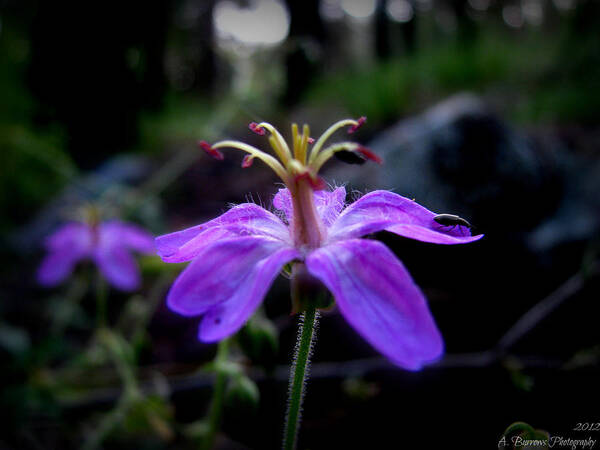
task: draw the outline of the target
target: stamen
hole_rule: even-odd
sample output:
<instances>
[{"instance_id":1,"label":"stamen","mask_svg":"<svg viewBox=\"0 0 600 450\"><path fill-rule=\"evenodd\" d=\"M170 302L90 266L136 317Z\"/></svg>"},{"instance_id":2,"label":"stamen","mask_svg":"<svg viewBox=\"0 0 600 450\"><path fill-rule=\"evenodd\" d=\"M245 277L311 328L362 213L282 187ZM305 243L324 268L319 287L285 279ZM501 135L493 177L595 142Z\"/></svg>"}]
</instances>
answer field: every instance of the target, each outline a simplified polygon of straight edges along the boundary
<instances>
[{"instance_id":1,"label":"stamen","mask_svg":"<svg viewBox=\"0 0 600 450\"><path fill-rule=\"evenodd\" d=\"M307 141L309 145L310 143L310 145L314 144L315 140L314 138L310 137L309 136Z\"/></svg>"},{"instance_id":2,"label":"stamen","mask_svg":"<svg viewBox=\"0 0 600 450\"><path fill-rule=\"evenodd\" d=\"M276 154L279 159L279 160L283 162L285 167L289 169L289 164L290 158L287 157L284 149L281 148L276 138L272 135L268 137L268 141L275 154Z\"/></svg>"},{"instance_id":3,"label":"stamen","mask_svg":"<svg viewBox=\"0 0 600 450\"><path fill-rule=\"evenodd\" d=\"M383 163L383 159L379 156L366 147L360 146L355 150L367 159L376 162L377 164L381 164Z\"/></svg>"},{"instance_id":4,"label":"stamen","mask_svg":"<svg viewBox=\"0 0 600 450\"><path fill-rule=\"evenodd\" d=\"M348 134L352 134L358 130L366 121L366 116L362 116L356 121L357 123L348 129Z\"/></svg>"},{"instance_id":5,"label":"stamen","mask_svg":"<svg viewBox=\"0 0 600 450\"><path fill-rule=\"evenodd\" d=\"M339 121L335 123L331 126L321 135L312 149L310 155L308 163L310 165L316 160L320 150L327 140L339 129L350 124L353 128L361 125L366 121L366 117L360 125L359 125L359 121L351 119L347 119Z\"/></svg>"},{"instance_id":6,"label":"stamen","mask_svg":"<svg viewBox=\"0 0 600 450\"><path fill-rule=\"evenodd\" d=\"M258 158L266 164L281 178L284 183L288 184L290 178L286 170L278 160L272 156L250 145L237 141L225 140L227 141L221 141L213 145L212 147L206 144L211 150L215 151L219 148L234 148L249 153L254 158Z\"/></svg>"},{"instance_id":7,"label":"stamen","mask_svg":"<svg viewBox=\"0 0 600 450\"><path fill-rule=\"evenodd\" d=\"M304 124L303 128L303 132L302 137L303 147L304 153L306 153L308 142L308 141L310 138L310 128L308 124Z\"/></svg>"},{"instance_id":8,"label":"stamen","mask_svg":"<svg viewBox=\"0 0 600 450\"><path fill-rule=\"evenodd\" d=\"M270 124L266 122L262 122L258 124L253 128L260 129L267 129L276 140L278 145L282 151L282 155L278 155L283 163L287 166L288 160L292 158L292 154L287 144L277 129Z\"/></svg>"},{"instance_id":9,"label":"stamen","mask_svg":"<svg viewBox=\"0 0 600 450\"><path fill-rule=\"evenodd\" d=\"M346 151L359 154L360 157L374 161L378 163L382 163L382 159L364 146L351 142L340 143L332 145L323 150L310 167L317 173L325 162L327 162L336 152Z\"/></svg>"},{"instance_id":10,"label":"stamen","mask_svg":"<svg viewBox=\"0 0 600 450\"><path fill-rule=\"evenodd\" d=\"M298 150L295 156L302 164L306 164L306 160L308 140L310 133L310 128L306 123L303 127L303 131L301 137L300 135L300 140Z\"/></svg>"},{"instance_id":11,"label":"stamen","mask_svg":"<svg viewBox=\"0 0 600 450\"><path fill-rule=\"evenodd\" d=\"M301 138L299 134L298 126L295 122L292 125L292 139L293 153L295 158L299 160L298 153L299 155Z\"/></svg>"},{"instance_id":12,"label":"stamen","mask_svg":"<svg viewBox=\"0 0 600 450\"><path fill-rule=\"evenodd\" d=\"M253 122L249 124L249 129L258 135L263 136L266 134L266 130L263 128L258 126L258 123L254 122Z\"/></svg>"},{"instance_id":13,"label":"stamen","mask_svg":"<svg viewBox=\"0 0 600 450\"><path fill-rule=\"evenodd\" d=\"M218 160L223 160L224 156L221 152L217 150L205 141L199 141L197 144L200 148L207 152L209 155Z\"/></svg>"},{"instance_id":14,"label":"stamen","mask_svg":"<svg viewBox=\"0 0 600 450\"><path fill-rule=\"evenodd\" d=\"M254 156L250 155L245 155L247 156L244 156L241 166L243 168L247 168L253 165Z\"/></svg>"}]
</instances>

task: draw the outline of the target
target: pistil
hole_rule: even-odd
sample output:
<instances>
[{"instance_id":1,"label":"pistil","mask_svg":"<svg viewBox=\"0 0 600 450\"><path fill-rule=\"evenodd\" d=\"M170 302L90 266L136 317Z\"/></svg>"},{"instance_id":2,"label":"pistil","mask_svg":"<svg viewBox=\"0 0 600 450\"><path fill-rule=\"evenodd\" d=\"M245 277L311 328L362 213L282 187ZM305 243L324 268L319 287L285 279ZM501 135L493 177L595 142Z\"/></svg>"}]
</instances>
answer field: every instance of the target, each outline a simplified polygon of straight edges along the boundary
<instances>
[{"instance_id":1,"label":"pistil","mask_svg":"<svg viewBox=\"0 0 600 450\"><path fill-rule=\"evenodd\" d=\"M314 200L314 189L309 179L309 176L303 176L297 178L291 191L292 196L293 216L293 220L291 226L294 244L298 247L318 248L325 238L325 229L318 214Z\"/></svg>"}]
</instances>

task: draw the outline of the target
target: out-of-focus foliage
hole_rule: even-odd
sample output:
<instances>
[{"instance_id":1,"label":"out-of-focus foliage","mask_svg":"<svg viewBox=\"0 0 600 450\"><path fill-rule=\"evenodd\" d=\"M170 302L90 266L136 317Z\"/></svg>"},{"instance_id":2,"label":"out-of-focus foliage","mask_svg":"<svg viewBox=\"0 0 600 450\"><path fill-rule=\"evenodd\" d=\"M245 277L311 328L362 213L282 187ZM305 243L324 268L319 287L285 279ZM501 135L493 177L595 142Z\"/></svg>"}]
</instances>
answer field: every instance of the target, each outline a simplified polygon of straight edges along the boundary
<instances>
[{"instance_id":1,"label":"out-of-focus foliage","mask_svg":"<svg viewBox=\"0 0 600 450\"><path fill-rule=\"evenodd\" d=\"M109 328L97 327L97 284L91 264L81 263L66 284L48 292L33 283L45 236L57 222L70 219L84 203L97 201L114 216L140 223L159 235L207 220L248 196L269 208L276 185L260 164L242 171L239 156L226 152L224 162L212 161L194 146L198 139L242 138L269 150L242 124L265 119L288 130L288 122L307 120L314 130L344 116L369 117L357 139L388 137L390 158L368 173L331 162L344 176L328 179L354 189L351 179L371 180L375 188L415 189L420 180L440 177L440 184L421 183L423 196L429 194L445 206L452 197L473 208L471 222L487 237L475 248L434 249L386 236L375 235L401 256L424 290L447 343L448 359L418 374L393 371L338 319L335 308L323 312L307 399L303 448L419 448L425 437L445 441L468 423L456 411L465 409L471 435L487 439L464 444L483 449L512 422L525 419L544 429L560 429L594 417L596 403L584 401L596 385L599 350L593 306L597 300L598 236L593 235L597 206L598 116L600 109L600 9L596 0L434 1L378 0L373 17L351 17L352 0L286 1L291 18L288 39L272 47L253 47L230 41L215 31L211 9L226 0L76 4L9 0L0 3L0 228L3 262L0 268L0 406L4 415L1 448L194 448L212 438L219 447L275 448L279 443L290 355L295 339L287 280L280 278L261 310L215 359L215 347L197 342L197 319L178 317L164 305L169 286L185 265L165 264L154 255L138 258L144 285L132 296L108 290L106 309ZM534 330L511 355L494 347L507 328L533 306L566 293L560 311ZM440 134L429 133L430 112L450 94L473 92L493 113L446 117ZM542 4L543 22L509 24L504 15ZM382 9L386 4L413 8L407 22L394 21ZM223 411L213 415L214 387L222 375ZM62 204L62 194L91 180L85 194ZM541 432L520 423L506 433L533 436ZM546 243L542 250L532 244L532 230ZM383 174L392 172L397 180L383 187ZM81 8L97 8L98 15L81 16ZM409 139L396 143L394 132ZM326 18L325 6L335 10Z\"/></svg>"},{"instance_id":2,"label":"out-of-focus foliage","mask_svg":"<svg viewBox=\"0 0 600 450\"><path fill-rule=\"evenodd\" d=\"M366 114L372 122L388 122L399 116L418 111L433 100L464 90L479 92L487 97L508 115L523 122L594 120L600 107L600 96L598 86L598 49L597 35L580 36L569 34L566 28L551 38L543 33L524 33L511 36L500 30L484 29L479 38L471 42L450 40L431 45L414 54L387 61L368 64L327 75L315 81L306 96L313 105L331 107L338 105L355 115Z\"/></svg>"},{"instance_id":3,"label":"out-of-focus foliage","mask_svg":"<svg viewBox=\"0 0 600 450\"><path fill-rule=\"evenodd\" d=\"M2 214L0 220L0 231L4 232L32 217L32 212L41 207L66 181L77 173L76 168L64 150L64 136L57 127L41 132L28 124L34 111L35 102L25 85L25 75L29 46L26 36L18 32L10 21L2 22L2 34L0 40L0 88L2 92L2 99L0 103L0 145L1 153L0 176L0 210L10 212L10 214Z\"/></svg>"}]
</instances>

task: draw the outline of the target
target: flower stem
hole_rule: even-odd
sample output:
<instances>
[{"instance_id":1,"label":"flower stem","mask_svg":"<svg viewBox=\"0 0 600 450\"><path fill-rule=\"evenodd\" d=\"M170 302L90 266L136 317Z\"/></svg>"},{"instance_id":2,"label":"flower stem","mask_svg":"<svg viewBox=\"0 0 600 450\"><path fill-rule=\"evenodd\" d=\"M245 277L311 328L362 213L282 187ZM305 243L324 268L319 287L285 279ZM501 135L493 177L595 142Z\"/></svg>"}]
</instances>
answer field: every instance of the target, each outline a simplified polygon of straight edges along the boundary
<instances>
[{"instance_id":1,"label":"flower stem","mask_svg":"<svg viewBox=\"0 0 600 450\"><path fill-rule=\"evenodd\" d=\"M98 329L105 327L107 324L107 300L108 288L105 280L99 271L97 272L95 289L96 293L96 323Z\"/></svg>"},{"instance_id":2,"label":"flower stem","mask_svg":"<svg viewBox=\"0 0 600 450\"><path fill-rule=\"evenodd\" d=\"M222 413L225 392L227 377L226 371L221 366L225 363L227 358L229 341L224 339L219 342L215 359L216 375L216 379L208 423L208 430L204 442L203 449L209 450L213 448L216 435L220 425Z\"/></svg>"},{"instance_id":3,"label":"flower stem","mask_svg":"<svg viewBox=\"0 0 600 450\"><path fill-rule=\"evenodd\" d=\"M289 399L286 417L283 447L286 450L292 450L296 448L297 438L300 421L301 411L306 381L310 362L309 359L311 354L315 336L315 327L318 317L318 313L312 304L305 311L302 317L298 334L298 340L295 351L294 360L291 369L290 376Z\"/></svg>"}]
</instances>

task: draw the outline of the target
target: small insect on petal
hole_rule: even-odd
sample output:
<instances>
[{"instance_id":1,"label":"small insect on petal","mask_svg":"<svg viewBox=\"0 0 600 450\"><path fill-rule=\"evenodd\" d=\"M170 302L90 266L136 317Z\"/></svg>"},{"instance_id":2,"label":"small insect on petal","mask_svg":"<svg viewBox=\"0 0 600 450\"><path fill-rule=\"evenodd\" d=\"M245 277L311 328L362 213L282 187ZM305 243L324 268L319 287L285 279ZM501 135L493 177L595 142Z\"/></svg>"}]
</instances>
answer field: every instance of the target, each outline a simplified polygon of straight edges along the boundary
<instances>
[{"instance_id":1,"label":"small insect on petal","mask_svg":"<svg viewBox=\"0 0 600 450\"><path fill-rule=\"evenodd\" d=\"M471 224L467 220L455 215L449 214L439 214L432 219L439 224L443 226L447 226L454 227L458 225L464 226L471 229Z\"/></svg>"},{"instance_id":2,"label":"small insect on petal","mask_svg":"<svg viewBox=\"0 0 600 450\"><path fill-rule=\"evenodd\" d=\"M249 125L249 129L258 135L263 136L266 134L266 130L264 128L257 126L259 125L255 122L251 122Z\"/></svg>"},{"instance_id":3,"label":"small insect on petal","mask_svg":"<svg viewBox=\"0 0 600 450\"><path fill-rule=\"evenodd\" d=\"M205 141L199 141L197 145L202 149L208 153L209 155L218 160L223 160L224 156L219 150L215 149L209 144Z\"/></svg>"},{"instance_id":4,"label":"small insect on petal","mask_svg":"<svg viewBox=\"0 0 600 450\"><path fill-rule=\"evenodd\" d=\"M253 155L246 155L243 159L241 166L242 168L246 168L250 167L253 163L254 157Z\"/></svg>"},{"instance_id":5,"label":"small insect on petal","mask_svg":"<svg viewBox=\"0 0 600 450\"><path fill-rule=\"evenodd\" d=\"M367 117L363 116L358 119L357 120L357 124L352 126L348 129L348 134L352 134L358 130L366 121Z\"/></svg>"}]
</instances>

